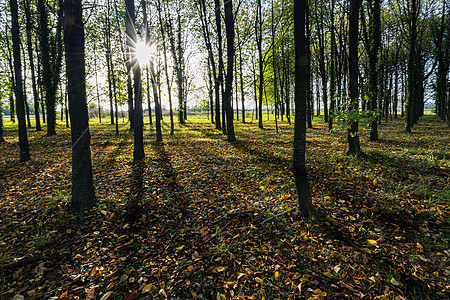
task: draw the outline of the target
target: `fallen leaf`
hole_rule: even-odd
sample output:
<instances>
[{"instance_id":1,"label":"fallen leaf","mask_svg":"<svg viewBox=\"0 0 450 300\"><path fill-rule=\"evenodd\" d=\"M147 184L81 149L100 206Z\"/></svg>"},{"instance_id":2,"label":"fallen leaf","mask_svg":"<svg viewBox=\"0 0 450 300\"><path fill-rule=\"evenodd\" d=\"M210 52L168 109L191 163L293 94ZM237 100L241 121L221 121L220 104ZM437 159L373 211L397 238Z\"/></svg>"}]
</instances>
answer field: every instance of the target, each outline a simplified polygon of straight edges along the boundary
<instances>
[{"instance_id":1,"label":"fallen leaf","mask_svg":"<svg viewBox=\"0 0 450 300\"><path fill-rule=\"evenodd\" d=\"M316 295L326 297L327 295L327 293L322 291L323 290L317 289L316 289L312 292Z\"/></svg>"},{"instance_id":2,"label":"fallen leaf","mask_svg":"<svg viewBox=\"0 0 450 300\"><path fill-rule=\"evenodd\" d=\"M109 298L113 293L112 291L109 291L107 292L102 296L100 300L105 300Z\"/></svg>"},{"instance_id":3,"label":"fallen leaf","mask_svg":"<svg viewBox=\"0 0 450 300\"><path fill-rule=\"evenodd\" d=\"M156 288L154 284L147 284L147 286L146 284L142 290L142 294L143 293L151 292Z\"/></svg>"},{"instance_id":4,"label":"fallen leaf","mask_svg":"<svg viewBox=\"0 0 450 300\"><path fill-rule=\"evenodd\" d=\"M369 239L366 241L372 245L377 245L377 241L376 241L372 239Z\"/></svg>"},{"instance_id":5,"label":"fallen leaf","mask_svg":"<svg viewBox=\"0 0 450 300\"><path fill-rule=\"evenodd\" d=\"M390 281L393 285L398 286L400 285L400 281L399 283L393 276Z\"/></svg>"}]
</instances>

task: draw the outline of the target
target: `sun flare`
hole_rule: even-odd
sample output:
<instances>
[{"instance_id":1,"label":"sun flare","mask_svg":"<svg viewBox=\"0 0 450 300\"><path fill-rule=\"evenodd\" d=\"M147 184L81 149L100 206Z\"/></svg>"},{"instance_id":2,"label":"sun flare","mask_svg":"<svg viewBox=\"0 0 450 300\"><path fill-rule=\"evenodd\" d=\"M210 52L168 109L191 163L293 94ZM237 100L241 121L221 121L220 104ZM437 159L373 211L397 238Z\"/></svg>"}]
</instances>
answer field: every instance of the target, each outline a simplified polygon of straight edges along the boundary
<instances>
[{"instance_id":1,"label":"sun flare","mask_svg":"<svg viewBox=\"0 0 450 300\"><path fill-rule=\"evenodd\" d=\"M144 65L148 63L150 61L151 55L151 50L149 46L144 42L141 41L136 44L136 57L138 60L140 65Z\"/></svg>"}]
</instances>

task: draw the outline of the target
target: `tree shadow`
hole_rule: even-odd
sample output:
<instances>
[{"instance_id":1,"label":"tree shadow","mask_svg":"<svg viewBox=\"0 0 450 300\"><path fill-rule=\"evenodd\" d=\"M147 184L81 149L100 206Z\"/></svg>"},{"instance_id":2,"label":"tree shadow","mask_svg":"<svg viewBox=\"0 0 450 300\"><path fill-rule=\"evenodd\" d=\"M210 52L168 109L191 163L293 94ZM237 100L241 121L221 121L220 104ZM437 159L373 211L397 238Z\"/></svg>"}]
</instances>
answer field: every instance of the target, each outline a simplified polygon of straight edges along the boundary
<instances>
[{"instance_id":1,"label":"tree shadow","mask_svg":"<svg viewBox=\"0 0 450 300\"><path fill-rule=\"evenodd\" d=\"M137 221L144 212L143 205L144 207L143 199L144 189L143 185L144 181L144 173L146 165L145 161L132 162L131 187L131 192L125 208L125 214L124 219L133 225Z\"/></svg>"}]
</instances>

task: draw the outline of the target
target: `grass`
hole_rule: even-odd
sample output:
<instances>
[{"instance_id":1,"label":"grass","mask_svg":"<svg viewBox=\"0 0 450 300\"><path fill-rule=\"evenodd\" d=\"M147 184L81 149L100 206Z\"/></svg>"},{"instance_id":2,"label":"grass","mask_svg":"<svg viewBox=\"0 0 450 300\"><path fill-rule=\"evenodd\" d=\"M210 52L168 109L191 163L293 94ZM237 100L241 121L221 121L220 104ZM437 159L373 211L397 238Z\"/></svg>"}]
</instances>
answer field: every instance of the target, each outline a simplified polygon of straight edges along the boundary
<instances>
[{"instance_id":1,"label":"grass","mask_svg":"<svg viewBox=\"0 0 450 300\"><path fill-rule=\"evenodd\" d=\"M18 162L17 129L10 121L5 121L7 144L0 144L0 200L0 269L0 299L9 299L17 293L32 298L96 296L100 299L110 292L110 299L142 298L199 299L225 298L232 299L287 299L316 297L345 298L376 297L418 299L445 299L449 291L449 249L450 175L449 127L431 115L425 115L410 134L403 132L402 119L380 124L380 142L368 141L368 128L361 127L361 142L365 157L346 156L346 141L344 132L328 132L327 125L318 118L314 118L314 128L307 132L307 161L314 205L321 215L315 220L300 220L290 213L261 225L262 221L296 206L296 194L291 169L293 126L283 122L279 122L279 132L275 133L275 124L264 119L265 130L258 129L256 120L249 124L235 123L238 142L231 144L206 118L190 116L186 125L176 125L174 136L169 136L168 117L163 126L164 144L155 143L155 128L146 123L144 132L146 160L141 166L132 163L133 136L126 123L119 122L120 135L116 138L113 125L91 119L91 148L98 205L94 210L80 215L68 211L70 199L70 130L58 121L57 136L46 137L44 132L28 131L32 160L25 163ZM23 265L10 266L27 258L36 258ZM130 207L129 203L137 203L138 209Z\"/></svg>"}]
</instances>

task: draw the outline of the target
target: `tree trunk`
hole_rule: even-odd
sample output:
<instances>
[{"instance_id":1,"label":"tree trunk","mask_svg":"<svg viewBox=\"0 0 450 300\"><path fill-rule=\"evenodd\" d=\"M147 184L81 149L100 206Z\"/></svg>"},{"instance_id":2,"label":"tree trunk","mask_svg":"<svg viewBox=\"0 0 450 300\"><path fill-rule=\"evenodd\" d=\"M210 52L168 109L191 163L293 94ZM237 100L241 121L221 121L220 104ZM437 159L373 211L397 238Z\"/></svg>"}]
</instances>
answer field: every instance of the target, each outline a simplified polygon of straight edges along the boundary
<instances>
[{"instance_id":1,"label":"tree trunk","mask_svg":"<svg viewBox=\"0 0 450 300\"><path fill-rule=\"evenodd\" d=\"M312 198L309 184L307 174L305 154L306 152L306 92L306 65L307 61L305 47L305 0L294 0L294 28L295 50L295 120L294 129L293 152L293 171L298 197L298 202L297 213L303 217L310 217L314 215L315 211L312 202Z\"/></svg>"},{"instance_id":2,"label":"tree trunk","mask_svg":"<svg viewBox=\"0 0 450 300\"><path fill-rule=\"evenodd\" d=\"M331 0L331 25L330 27L331 41L330 45L331 49L330 66L330 102L328 122L328 128L330 131L333 127L333 116L335 109L336 102L335 101L336 79L336 51L335 53L336 47L335 33L334 20L334 16L335 0Z\"/></svg>"},{"instance_id":3,"label":"tree trunk","mask_svg":"<svg viewBox=\"0 0 450 300\"><path fill-rule=\"evenodd\" d=\"M19 126L19 139L20 157L20 161L26 161L30 160L30 156L26 125L25 114L24 98L21 66L20 47L19 20L18 22L18 9L17 0L10 0L11 16L11 20L12 42L14 63L15 87L15 92L17 115Z\"/></svg>"},{"instance_id":4,"label":"tree trunk","mask_svg":"<svg viewBox=\"0 0 450 300\"><path fill-rule=\"evenodd\" d=\"M47 136L56 135L56 94L60 76L59 76L62 57L62 51L61 18L58 18L56 29L56 35L52 39L56 44L51 46L56 48L57 52L52 52L49 43L49 37L48 18L44 0L38 0L37 6L39 14L40 26L39 34L40 36L41 60L42 68L42 82L45 93L45 99L47 114ZM59 9L59 15L61 12L61 6Z\"/></svg>"},{"instance_id":5,"label":"tree trunk","mask_svg":"<svg viewBox=\"0 0 450 300\"><path fill-rule=\"evenodd\" d=\"M1 102L0 103L0 143L4 143L5 142L4 135L3 118L3 109L2 111L3 107L1 106L3 106Z\"/></svg>"},{"instance_id":6,"label":"tree trunk","mask_svg":"<svg viewBox=\"0 0 450 300\"><path fill-rule=\"evenodd\" d=\"M169 75L168 69L168 65L167 61L168 61L167 55L166 38L164 20L162 16L162 9L160 0L159 0L155 3L157 8L160 27L160 31L162 36L162 41L164 60L164 67L168 92L169 109L170 121L170 135L174 135L174 129L173 108L171 90L172 90Z\"/></svg>"},{"instance_id":7,"label":"tree trunk","mask_svg":"<svg viewBox=\"0 0 450 300\"><path fill-rule=\"evenodd\" d=\"M416 67L417 27L417 0L411 0L410 20L409 37L409 44L408 67L408 72L407 87L408 91L407 96L405 110L405 131L410 133L414 122L414 109L416 104L417 94L416 84L417 74Z\"/></svg>"},{"instance_id":8,"label":"tree trunk","mask_svg":"<svg viewBox=\"0 0 450 300\"><path fill-rule=\"evenodd\" d=\"M142 96L142 91L141 72L139 62L135 54L135 46L137 43L137 37L135 29L135 24L136 18L135 11L134 0L125 0L126 16L125 24L127 24L126 28L127 44L132 51L128 54L130 59L129 64L133 70L134 98L134 146L133 157L134 161L142 161L145 157L143 139L143 119Z\"/></svg>"},{"instance_id":9,"label":"tree trunk","mask_svg":"<svg viewBox=\"0 0 450 300\"><path fill-rule=\"evenodd\" d=\"M370 124L371 129L370 136L371 141L378 141L378 127L376 114L378 101L378 92L379 72L378 68L379 60L379 50L381 46L381 19L380 0L374 0L372 6L371 13L372 11L371 24L371 35L369 51L368 55L369 63L369 101L370 109L374 115Z\"/></svg>"},{"instance_id":10,"label":"tree trunk","mask_svg":"<svg viewBox=\"0 0 450 300\"><path fill-rule=\"evenodd\" d=\"M349 53L348 57L349 61L348 63L349 69L349 94L350 102L349 107L350 113L358 113L358 72L358 28L359 14L358 12L361 5L361 0L350 0L349 30ZM358 126L358 120L350 118L350 127L348 130L347 137L349 148L349 154L354 155L361 155Z\"/></svg>"},{"instance_id":11,"label":"tree trunk","mask_svg":"<svg viewBox=\"0 0 450 300\"><path fill-rule=\"evenodd\" d=\"M84 35L84 26L82 18L82 0L65 0L64 10L66 23L64 36L66 53L66 70L68 86L69 109L71 121L72 153L72 200L71 207L73 211L81 211L94 207L96 202L92 173L92 168L90 146L90 141L89 122L86 98L85 54Z\"/></svg>"},{"instance_id":12,"label":"tree trunk","mask_svg":"<svg viewBox=\"0 0 450 300\"><path fill-rule=\"evenodd\" d=\"M233 117L233 110L231 105L232 97L233 70L234 56L235 51L234 46L234 20L232 8L232 0L224 0L225 25L226 29L227 45L227 61L228 59L226 77L225 81L226 85L223 100L225 104L226 112L227 138L227 142L233 142L236 140L234 132Z\"/></svg>"},{"instance_id":13,"label":"tree trunk","mask_svg":"<svg viewBox=\"0 0 450 300\"><path fill-rule=\"evenodd\" d=\"M30 66L33 92L34 106L35 115L36 131L42 131L40 120L39 107L39 100L35 75L35 68L34 64L32 44L31 33L32 28L31 19L30 7L29 0L25 0L24 3L25 12L26 20L27 45Z\"/></svg>"},{"instance_id":14,"label":"tree trunk","mask_svg":"<svg viewBox=\"0 0 450 300\"><path fill-rule=\"evenodd\" d=\"M262 15L262 7L261 0L257 0L257 18L255 32L256 39L258 51L259 75L259 92L258 97L259 95L258 106L258 124L259 128L263 129L262 107L263 99L264 75L263 63L264 63L263 59L262 48L262 35L263 37L262 28L262 22L263 24Z\"/></svg>"}]
</instances>

